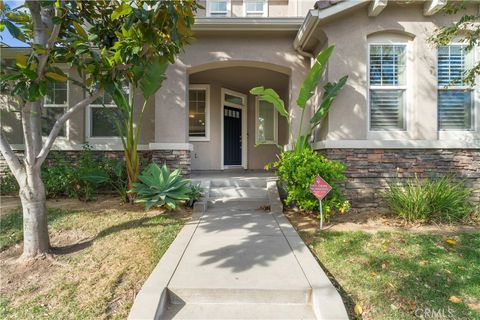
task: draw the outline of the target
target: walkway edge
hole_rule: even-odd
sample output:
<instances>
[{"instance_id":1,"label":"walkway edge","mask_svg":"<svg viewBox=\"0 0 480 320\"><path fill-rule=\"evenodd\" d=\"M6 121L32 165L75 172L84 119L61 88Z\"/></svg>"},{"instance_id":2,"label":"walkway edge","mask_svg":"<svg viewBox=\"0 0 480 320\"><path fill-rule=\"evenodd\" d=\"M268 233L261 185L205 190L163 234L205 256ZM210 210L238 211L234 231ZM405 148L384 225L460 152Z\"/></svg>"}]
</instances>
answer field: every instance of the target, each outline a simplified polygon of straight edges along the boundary
<instances>
[{"instance_id":1,"label":"walkway edge","mask_svg":"<svg viewBox=\"0 0 480 320\"><path fill-rule=\"evenodd\" d=\"M165 312L168 301L167 286L171 279L180 261L200 222L201 218L206 210L206 205L195 206L192 216L192 219L184 226L158 263L143 285L141 289L135 298L134 303L128 316L128 320L145 320L160 319ZM208 204L210 181L202 181L201 185L204 190L203 199L199 200L203 203Z\"/></svg>"},{"instance_id":2,"label":"walkway edge","mask_svg":"<svg viewBox=\"0 0 480 320\"><path fill-rule=\"evenodd\" d=\"M349 318L340 295L314 257L306 245L283 213L283 205L280 199L276 180L270 178L267 182L267 189L271 213L277 221L290 246L312 289L311 303L317 319L340 320L348 320Z\"/></svg>"}]
</instances>

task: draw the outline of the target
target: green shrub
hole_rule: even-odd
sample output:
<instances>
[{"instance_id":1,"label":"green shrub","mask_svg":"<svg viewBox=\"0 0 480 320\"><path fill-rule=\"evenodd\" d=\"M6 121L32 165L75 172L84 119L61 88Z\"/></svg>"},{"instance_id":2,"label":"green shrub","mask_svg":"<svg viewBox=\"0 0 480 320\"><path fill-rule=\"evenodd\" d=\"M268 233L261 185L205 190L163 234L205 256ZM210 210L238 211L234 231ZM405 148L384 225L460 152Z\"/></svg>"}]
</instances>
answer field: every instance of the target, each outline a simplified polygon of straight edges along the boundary
<instances>
[{"instance_id":1,"label":"green shrub","mask_svg":"<svg viewBox=\"0 0 480 320\"><path fill-rule=\"evenodd\" d=\"M469 198L473 190L465 186L463 181L455 180L449 176L438 179L433 179L429 178L422 180L416 179L409 179L403 182L397 181L389 183L389 187L384 196L386 203L392 212L406 220L411 222L415 221L420 222L458 222L467 220L474 211L474 207Z\"/></svg>"},{"instance_id":2,"label":"green shrub","mask_svg":"<svg viewBox=\"0 0 480 320\"><path fill-rule=\"evenodd\" d=\"M193 184L193 183L189 185L189 189L188 196L189 198L187 202L188 206L193 207L194 203L201 199L201 198L203 194L203 188L199 185L201 184Z\"/></svg>"},{"instance_id":3,"label":"green shrub","mask_svg":"<svg viewBox=\"0 0 480 320\"><path fill-rule=\"evenodd\" d=\"M92 176L101 175L105 175L105 171L102 160L98 160L94 159L90 145L85 145L80 154L78 161L74 162L66 159L65 154L56 154L52 160L42 168L42 179L45 185L47 198L54 198L64 196L86 201L92 200L99 189L104 182L92 179Z\"/></svg>"},{"instance_id":4,"label":"green shrub","mask_svg":"<svg viewBox=\"0 0 480 320\"><path fill-rule=\"evenodd\" d=\"M190 180L182 178L181 173L179 169L170 172L168 168L164 164L161 169L157 164L153 163L146 168L138 178L139 182L135 183L133 189L130 191L136 194L136 198L135 202L140 203L145 203L146 209L147 210L154 206L161 207L165 206L169 209L177 209L179 201L180 202L189 200L189 193L191 189L188 186Z\"/></svg>"},{"instance_id":5,"label":"green shrub","mask_svg":"<svg viewBox=\"0 0 480 320\"><path fill-rule=\"evenodd\" d=\"M109 187L115 190L124 202L128 201L127 193L128 195L128 180L126 166L124 160L120 160L108 159L104 158L102 164L103 169L107 176L105 183Z\"/></svg>"},{"instance_id":6,"label":"green shrub","mask_svg":"<svg viewBox=\"0 0 480 320\"><path fill-rule=\"evenodd\" d=\"M288 196L286 200L287 204L295 204L299 207L306 210L318 210L318 201L311 193L309 188L317 175L319 175L332 186L332 189L322 203L325 216L328 220L334 209L342 213L348 211L349 207L349 202L345 200L340 189L336 184L346 179L344 173L345 167L342 163L330 160L310 149L304 149L300 153L291 151L283 152L279 160L273 165L277 169L276 173L287 192Z\"/></svg>"},{"instance_id":7,"label":"green shrub","mask_svg":"<svg viewBox=\"0 0 480 320\"><path fill-rule=\"evenodd\" d=\"M7 194L17 193L19 191L19 187L17 182L13 174L9 173L4 175L4 176L0 178L0 194L4 195Z\"/></svg>"}]
</instances>

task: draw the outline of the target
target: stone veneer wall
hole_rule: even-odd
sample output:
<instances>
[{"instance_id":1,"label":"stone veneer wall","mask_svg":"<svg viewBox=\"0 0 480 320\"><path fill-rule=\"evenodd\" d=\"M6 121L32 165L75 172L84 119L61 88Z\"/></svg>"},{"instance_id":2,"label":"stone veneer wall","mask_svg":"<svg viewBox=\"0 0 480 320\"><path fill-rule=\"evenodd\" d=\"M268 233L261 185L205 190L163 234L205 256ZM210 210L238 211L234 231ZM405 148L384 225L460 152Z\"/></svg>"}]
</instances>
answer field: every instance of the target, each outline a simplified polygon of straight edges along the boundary
<instances>
[{"instance_id":1,"label":"stone veneer wall","mask_svg":"<svg viewBox=\"0 0 480 320\"><path fill-rule=\"evenodd\" d=\"M147 151L138 151L141 155L141 163L148 163L153 161L160 165L166 163L169 168L173 170L174 169L180 168L183 175L187 176L191 173L190 164L191 163L189 150L149 150ZM74 163L78 161L81 151L64 151L53 150L49 154L45 164L50 166L54 163L56 156L61 155ZM123 158L123 151L93 151L93 158L98 158L105 156L110 159L119 159ZM0 178L10 171L4 159L0 153ZM24 154L23 153L16 153L18 154Z\"/></svg>"},{"instance_id":2,"label":"stone veneer wall","mask_svg":"<svg viewBox=\"0 0 480 320\"><path fill-rule=\"evenodd\" d=\"M331 160L338 160L347 165L345 173L347 181L342 184L345 196L350 200L352 208L357 209L375 208L384 209L381 193L387 188L387 182L392 180L397 176L401 179L414 178L416 174L419 178L441 176L452 174L461 179L465 179L466 185L475 189L472 199L475 203L480 203L480 149L327 149L318 151Z\"/></svg>"},{"instance_id":3,"label":"stone veneer wall","mask_svg":"<svg viewBox=\"0 0 480 320\"><path fill-rule=\"evenodd\" d=\"M182 174L185 176L189 176L191 172L191 154L190 150L153 150L152 153L152 160L160 165L161 164L166 163L170 169L181 169Z\"/></svg>"}]
</instances>

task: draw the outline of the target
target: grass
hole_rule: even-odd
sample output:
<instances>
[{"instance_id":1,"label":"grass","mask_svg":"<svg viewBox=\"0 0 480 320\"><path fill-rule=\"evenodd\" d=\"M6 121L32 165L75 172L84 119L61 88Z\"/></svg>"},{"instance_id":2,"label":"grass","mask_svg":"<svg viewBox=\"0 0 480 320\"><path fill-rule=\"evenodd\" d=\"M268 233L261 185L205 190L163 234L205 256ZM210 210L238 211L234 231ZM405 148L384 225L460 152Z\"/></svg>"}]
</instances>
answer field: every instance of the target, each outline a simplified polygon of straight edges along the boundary
<instances>
[{"instance_id":1,"label":"grass","mask_svg":"<svg viewBox=\"0 0 480 320\"><path fill-rule=\"evenodd\" d=\"M323 265L334 278L340 288L342 295L347 302L348 310L353 319L415 319L421 316L428 319L433 312L440 312L444 319L480 319L480 233L462 234L448 236L387 232L372 233L358 232L333 232L325 231L320 234L305 233L301 234ZM359 305L363 312L354 312L354 305Z\"/></svg>"},{"instance_id":2,"label":"grass","mask_svg":"<svg viewBox=\"0 0 480 320\"><path fill-rule=\"evenodd\" d=\"M183 220L163 215L152 215L143 211L126 209L102 209L91 211L78 211L55 209L49 210L49 229L53 246L58 248L54 250L54 257L36 261L30 265L18 265L13 259L20 254L20 248L11 245L21 242L21 212L14 212L1 217L0 224L1 264L0 319L123 319L127 316L135 295L183 225Z\"/></svg>"}]
</instances>

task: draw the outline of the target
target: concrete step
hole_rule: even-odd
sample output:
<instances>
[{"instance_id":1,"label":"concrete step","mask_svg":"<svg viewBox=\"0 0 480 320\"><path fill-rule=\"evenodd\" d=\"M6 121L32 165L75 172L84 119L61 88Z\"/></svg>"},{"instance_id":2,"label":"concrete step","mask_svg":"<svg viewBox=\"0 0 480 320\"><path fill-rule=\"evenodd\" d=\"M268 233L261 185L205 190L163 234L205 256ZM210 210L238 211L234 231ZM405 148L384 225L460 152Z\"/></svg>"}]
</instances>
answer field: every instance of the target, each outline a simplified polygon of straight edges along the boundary
<instances>
[{"instance_id":1,"label":"concrete step","mask_svg":"<svg viewBox=\"0 0 480 320\"><path fill-rule=\"evenodd\" d=\"M191 288L169 287L168 292L169 300L171 304L199 304L208 303L225 304L244 303L267 304L306 304L310 302L311 288L293 288L285 289L281 288L269 289L247 288Z\"/></svg>"},{"instance_id":2,"label":"concrete step","mask_svg":"<svg viewBox=\"0 0 480 320\"><path fill-rule=\"evenodd\" d=\"M210 190L209 197L212 198L220 197L225 198L245 198L252 199L263 198L267 198L267 192L266 188L252 187L211 187Z\"/></svg>"},{"instance_id":3,"label":"concrete step","mask_svg":"<svg viewBox=\"0 0 480 320\"><path fill-rule=\"evenodd\" d=\"M214 198L209 198L208 205L209 210L217 210L228 208L235 208L239 210L260 209L270 205L268 198L261 198L253 200L246 198L239 198L217 197Z\"/></svg>"},{"instance_id":4,"label":"concrete step","mask_svg":"<svg viewBox=\"0 0 480 320\"><path fill-rule=\"evenodd\" d=\"M266 179L264 178L225 178L223 179L212 179L211 182L211 186L212 188L223 187L239 187L262 188L266 188Z\"/></svg>"},{"instance_id":5,"label":"concrete step","mask_svg":"<svg viewBox=\"0 0 480 320\"><path fill-rule=\"evenodd\" d=\"M180 304L175 305L173 304L168 305L165 315L162 319L297 319L316 319L315 315L310 305L300 304L242 304L236 303L234 304L188 304L184 305Z\"/></svg>"}]
</instances>

